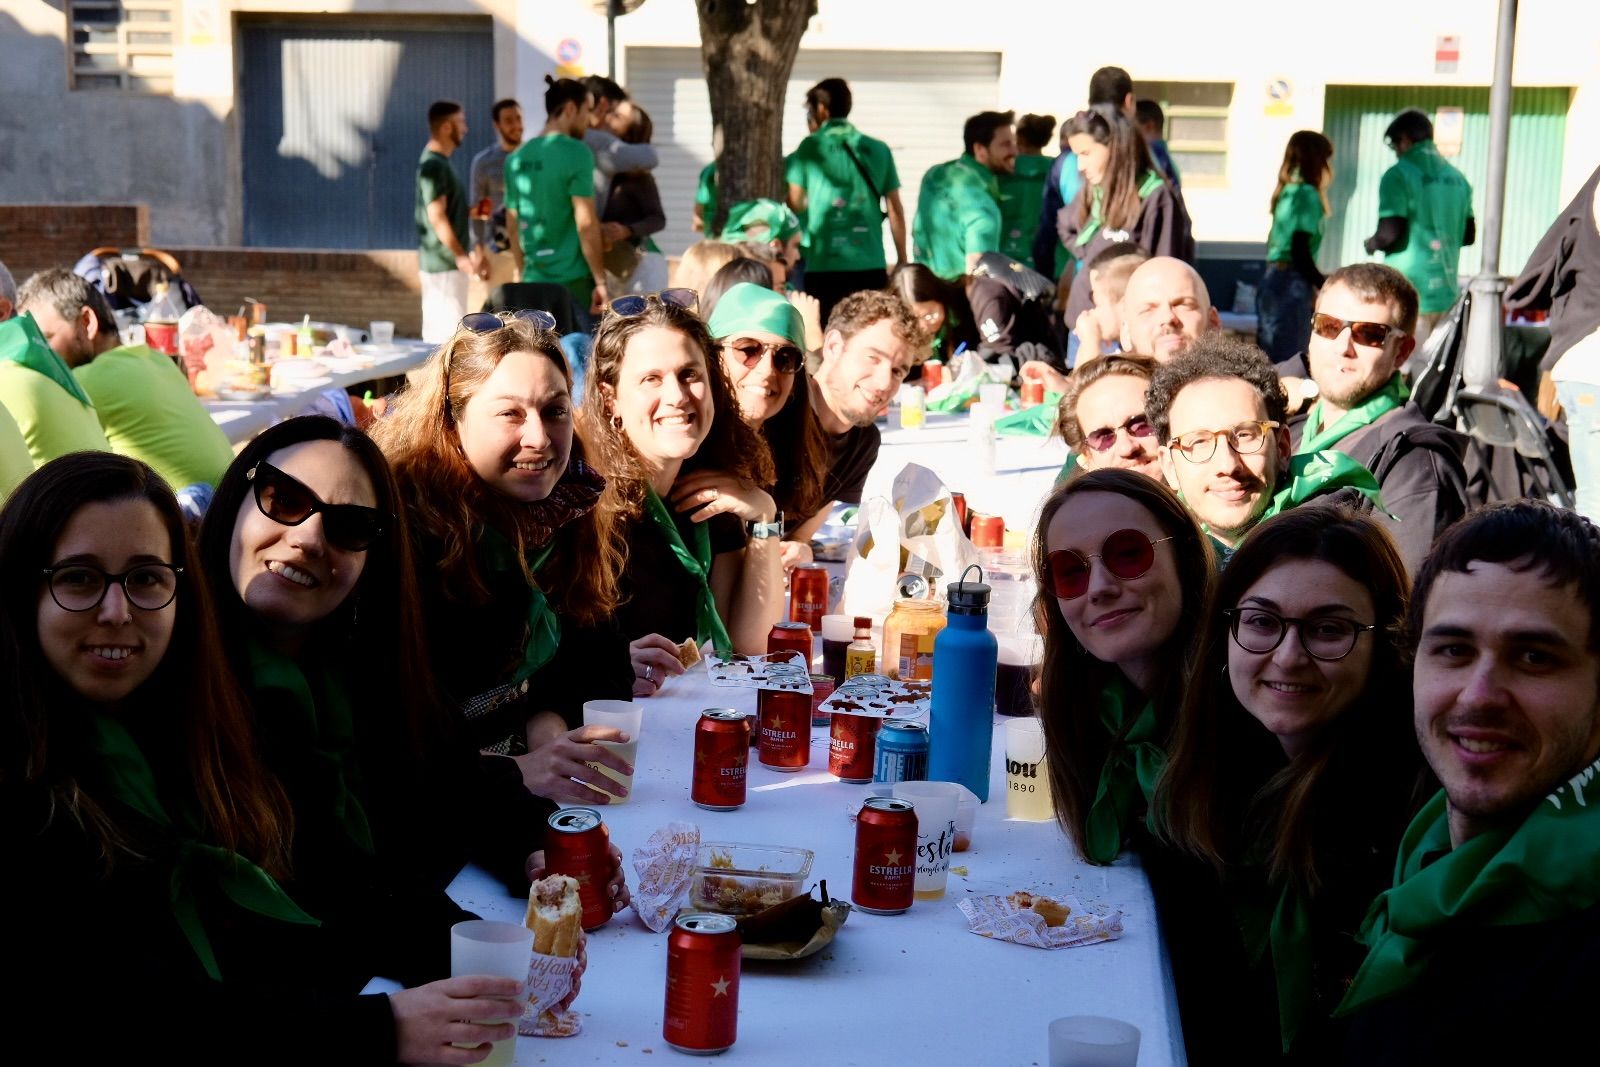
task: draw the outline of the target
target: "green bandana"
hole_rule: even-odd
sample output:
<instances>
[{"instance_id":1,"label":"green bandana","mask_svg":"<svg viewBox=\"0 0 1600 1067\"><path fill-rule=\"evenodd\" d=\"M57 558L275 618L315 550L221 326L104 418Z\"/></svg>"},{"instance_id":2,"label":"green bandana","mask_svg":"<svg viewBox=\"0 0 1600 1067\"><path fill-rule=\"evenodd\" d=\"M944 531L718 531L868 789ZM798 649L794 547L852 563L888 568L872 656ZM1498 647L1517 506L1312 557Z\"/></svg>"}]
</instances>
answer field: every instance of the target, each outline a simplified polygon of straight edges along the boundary
<instances>
[{"instance_id":1,"label":"green bandana","mask_svg":"<svg viewBox=\"0 0 1600 1067\"><path fill-rule=\"evenodd\" d=\"M356 753L354 718L347 691L334 670L318 669L309 677L295 661L270 649L258 641L251 641L248 650L254 691L274 690L287 696L287 707L272 706L273 713L296 713L300 736L311 738L311 754L332 782L334 794L332 818L341 825L349 839L364 853L372 856L374 848L370 824L355 788L360 776Z\"/></svg>"},{"instance_id":2,"label":"green bandana","mask_svg":"<svg viewBox=\"0 0 1600 1067\"><path fill-rule=\"evenodd\" d=\"M1054 428L1059 414L1059 404L1061 393L1046 392L1041 403L1006 414L995 420L994 428L997 435L1048 437Z\"/></svg>"},{"instance_id":3,"label":"green bandana","mask_svg":"<svg viewBox=\"0 0 1600 1067\"><path fill-rule=\"evenodd\" d=\"M103 715L93 716L94 750L102 761L113 798L173 835L178 847L171 873L169 899L175 920L211 979L221 982L221 975L209 938L200 916L195 887L201 881L213 883L238 906L266 917L297 924L320 925L317 920L300 909L265 871L235 852L197 840L192 829L177 827L160 802L152 770L135 740L118 721Z\"/></svg>"},{"instance_id":4,"label":"green bandana","mask_svg":"<svg viewBox=\"0 0 1600 1067\"><path fill-rule=\"evenodd\" d=\"M1252 967L1270 966L1276 988L1282 1050L1288 1053L1314 1000L1313 946L1310 913L1305 899L1288 884L1278 887L1268 886L1264 859L1256 857L1247 870L1257 883L1234 895L1234 909Z\"/></svg>"},{"instance_id":5,"label":"green bandana","mask_svg":"<svg viewBox=\"0 0 1600 1067\"><path fill-rule=\"evenodd\" d=\"M1584 794L1600 770L1597 760L1541 801L1521 824L1487 830L1451 850L1445 794L1441 792L1420 811L1402 838L1396 865L1396 885L1376 900L1360 935L1370 950L1336 1014L1345 1015L1367 1003L1402 992L1429 972L1429 938L1478 927L1534 924L1579 912L1600 903L1600 803Z\"/></svg>"},{"instance_id":6,"label":"green bandana","mask_svg":"<svg viewBox=\"0 0 1600 1067\"><path fill-rule=\"evenodd\" d=\"M530 584L515 557L510 541L497 530L483 525L476 540L481 570L490 588L515 588L513 583L527 585L530 593L527 630L522 656L511 681L518 686L552 660L558 648L561 634L559 618L549 605L546 596L536 582ZM541 547L527 552L527 572L533 574L547 561L553 550L553 542L548 542Z\"/></svg>"},{"instance_id":7,"label":"green bandana","mask_svg":"<svg viewBox=\"0 0 1600 1067\"><path fill-rule=\"evenodd\" d=\"M805 326L799 311L786 299L772 290L750 283L740 283L727 290L717 303L707 325L712 336L720 341L752 331L766 333L780 337L803 349L805 345Z\"/></svg>"},{"instance_id":8,"label":"green bandana","mask_svg":"<svg viewBox=\"0 0 1600 1067\"><path fill-rule=\"evenodd\" d=\"M685 570L698 581L700 592L696 608L697 622L696 641L702 643L710 639L718 656L727 657L732 653L731 640L719 615L709 583L711 556L709 531L705 523L695 523L693 529L694 549L692 553L684 542L677 525L666 506L653 489L646 487L646 508L650 517Z\"/></svg>"},{"instance_id":9,"label":"green bandana","mask_svg":"<svg viewBox=\"0 0 1600 1067\"><path fill-rule=\"evenodd\" d=\"M1100 695L1099 715L1113 741L1101 773L1093 802L1088 814L1084 847L1085 856L1095 864L1111 864L1122 850L1126 833L1132 823L1136 806L1142 797L1147 809L1154 794L1157 779L1166 761L1166 755L1156 743L1157 721L1153 702L1146 701L1125 731L1127 701L1138 696L1126 682L1119 679L1105 688Z\"/></svg>"},{"instance_id":10,"label":"green bandana","mask_svg":"<svg viewBox=\"0 0 1600 1067\"><path fill-rule=\"evenodd\" d=\"M1104 195L1102 186L1095 185L1090 187L1090 215L1073 243L1080 248L1086 246L1103 226L1102 212ZM1141 202L1149 197L1164 181L1157 172L1146 172L1138 191Z\"/></svg>"},{"instance_id":11,"label":"green bandana","mask_svg":"<svg viewBox=\"0 0 1600 1067\"><path fill-rule=\"evenodd\" d=\"M1363 465L1341 452L1326 450L1312 453L1298 453L1290 459L1288 476L1261 517L1262 521L1295 507L1318 495L1344 488L1354 489L1369 500L1377 510L1383 510L1377 480Z\"/></svg>"},{"instance_id":12,"label":"green bandana","mask_svg":"<svg viewBox=\"0 0 1600 1067\"><path fill-rule=\"evenodd\" d=\"M31 314L24 313L0 324L0 360L16 363L49 378L86 407L93 405L65 363L51 348Z\"/></svg>"},{"instance_id":13,"label":"green bandana","mask_svg":"<svg viewBox=\"0 0 1600 1067\"><path fill-rule=\"evenodd\" d=\"M787 205L771 199L756 199L736 203L730 209L720 238L722 242L765 241L785 242L801 232L800 220Z\"/></svg>"},{"instance_id":14,"label":"green bandana","mask_svg":"<svg viewBox=\"0 0 1600 1067\"><path fill-rule=\"evenodd\" d=\"M1397 372L1385 386L1362 403L1351 409L1329 426L1324 426L1322 420L1324 404L1320 399L1312 408L1305 425L1305 433L1296 454L1307 454L1331 448L1351 433L1376 421L1389 412L1402 406L1410 395L1408 386Z\"/></svg>"}]
</instances>

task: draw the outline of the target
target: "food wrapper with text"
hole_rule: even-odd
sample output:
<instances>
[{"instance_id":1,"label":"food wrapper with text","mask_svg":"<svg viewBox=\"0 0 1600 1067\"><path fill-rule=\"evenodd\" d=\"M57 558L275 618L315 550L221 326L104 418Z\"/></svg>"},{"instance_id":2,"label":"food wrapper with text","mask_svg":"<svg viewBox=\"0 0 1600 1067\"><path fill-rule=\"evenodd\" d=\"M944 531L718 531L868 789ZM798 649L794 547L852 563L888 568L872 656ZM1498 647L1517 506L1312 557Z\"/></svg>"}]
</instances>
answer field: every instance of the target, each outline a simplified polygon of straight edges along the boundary
<instances>
[{"instance_id":1,"label":"food wrapper with text","mask_svg":"<svg viewBox=\"0 0 1600 1067\"><path fill-rule=\"evenodd\" d=\"M1104 906L1089 907L1071 898L1053 898L1019 891L1008 896L975 896L959 901L958 906L968 920L969 928L975 934L1037 948L1052 949L1082 946L1121 938L1123 930L1121 910Z\"/></svg>"},{"instance_id":2,"label":"food wrapper with text","mask_svg":"<svg viewBox=\"0 0 1600 1067\"><path fill-rule=\"evenodd\" d=\"M552 875L533 882L530 888L525 924L534 934L527 984L527 1001L518 1024L518 1033L528 1036L567 1037L581 1032L581 1020L577 1012L559 1007L573 991L583 937L581 925L582 910L577 880L565 875Z\"/></svg>"},{"instance_id":3,"label":"food wrapper with text","mask_svg":"<svg viewBox=\"0 0 1600 1067\"><path fill-rule=\"evenodd\" d=\"M656 830L644 847L633 850L632 861L638 880L632 895L633 909L653 932L660 932L667 929L687 898L696 867L700 843L700 828L694 824L676 822Z\"/></svg>"}]
</instances>

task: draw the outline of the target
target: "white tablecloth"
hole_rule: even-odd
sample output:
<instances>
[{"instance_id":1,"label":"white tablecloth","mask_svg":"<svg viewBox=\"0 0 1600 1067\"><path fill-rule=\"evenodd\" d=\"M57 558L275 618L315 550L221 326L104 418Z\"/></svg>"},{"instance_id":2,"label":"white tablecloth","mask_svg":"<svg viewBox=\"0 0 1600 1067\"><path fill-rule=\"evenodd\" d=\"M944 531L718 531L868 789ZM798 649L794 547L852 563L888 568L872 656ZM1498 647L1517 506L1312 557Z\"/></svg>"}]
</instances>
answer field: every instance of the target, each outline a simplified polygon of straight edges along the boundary
<instances>
[{"instance_id":1,"label":"white tablecloth","mask_svg":"<svg viewBox=\"0 0 1600 1067\"><path fill-rule=\"evenodd\" d=\"M400 375L425 361L436 346L419 340L399 339L389 346L362 345L357 348L359 354L372 357L375 363L370 367L332 372L328 375L295 382L258 400L242 401L203 398L202 403L234 445L247 440L268 427L288 418L311 411L320 393L328 389L346 389L362 383Z\"/></svg>"},{"instance_id":2,"label":"white tablecloth","mask_svg":"<svg viewBox=\"0 0 1600 1067\"><path fill-rule=\"evenodd\" d=\"M738 1039L724 1061L768 1065L825 1063L869 1067L908 1064L1025 1065L1046 1063L1048 1021L1072 1014L1108 1015L1128 1020L1142 1030L1141 1066L1184 1063L1169 971L1147 881L1131 856L1106 869L1078 862L1057 825L1005 820L1003 738L996 723L991 800L979 810L971 851L956 854L947 896L894 917L853 912L831 947L796 963L745 963L740 995ZM804 847L816 852L811 881L826 879L832 896L850 898L855 827L850 819L870 787L841 784L826 773L826 730L814 730L810 768L789 775L751 763L747 805L729 813L697 809L689 800L693 726L702 707L727 706L754 711L755 691L713 687L701 667L673 681L647 703L633 797L601 810L634 885L630 854L658 828L676 819L699 824L703 839ZM565 1041L521 1037L516 1063L642 1064L677 1055L661 1041L667 934L650 932L629 909L589 936L589 967L576 1008L584 1014L584 1034ZM979 938L969 932L956 902L968 894L1005 894L1020 888L1105 901L1123 909L1125 934L1115 942L1049 951ZM457 902L486 917L521 922L526 905L473 867L450 886Z\"/></svg>"}]
</instances>

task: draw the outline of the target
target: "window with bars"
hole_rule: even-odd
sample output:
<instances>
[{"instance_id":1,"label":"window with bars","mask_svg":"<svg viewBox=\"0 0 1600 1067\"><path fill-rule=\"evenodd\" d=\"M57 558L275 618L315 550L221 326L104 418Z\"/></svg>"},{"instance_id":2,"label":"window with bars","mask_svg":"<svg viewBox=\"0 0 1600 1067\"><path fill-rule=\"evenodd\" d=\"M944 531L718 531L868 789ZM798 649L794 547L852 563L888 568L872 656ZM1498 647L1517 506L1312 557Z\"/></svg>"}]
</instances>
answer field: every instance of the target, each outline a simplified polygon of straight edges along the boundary
<instances>
[{"instance_id":1,"label":"window with bars","mask_svg":"<svg viewBox=\"0 0 1600 1067\"><path fill-rule=\"evenodd\" d=\"M1234 89L1233 83L1187 82L1151 82L1140 80L1135 83L1136 96L1158 102L1165 113L1164 138L1184 186L1221 186L1227 183L1227 154L1228 116Z\"/></svg>"},{"instance_id":2,"label":"window with bars","mask_svg":"<svg viewBox=\"0 0 1600 1067\"><path fill-rule=\"evenodd\" d=\"M69 0L67 7L72 44L71 87L76 90L118 90L165 94L172 92L173 50L178 34L179 0Z\"/></svg>"}]
</instances>

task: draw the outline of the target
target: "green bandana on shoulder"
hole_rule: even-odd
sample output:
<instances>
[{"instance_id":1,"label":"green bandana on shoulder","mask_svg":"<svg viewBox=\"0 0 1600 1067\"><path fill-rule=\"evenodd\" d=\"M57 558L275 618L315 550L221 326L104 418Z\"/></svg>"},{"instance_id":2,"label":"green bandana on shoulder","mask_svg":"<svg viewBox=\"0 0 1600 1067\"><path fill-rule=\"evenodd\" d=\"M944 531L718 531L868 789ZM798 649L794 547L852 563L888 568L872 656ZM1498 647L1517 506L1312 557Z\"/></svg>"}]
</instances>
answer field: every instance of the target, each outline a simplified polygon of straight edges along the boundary
<instances>
[{"instance_id":1,"label":"green bandana on shoulder","mask_svg":"<svg viewBox=\"0 0 1600 1067\"><path fill-rule=\"evenodd\" d=\"M1330 450L1297 454L1290 458L1288 475L1261 516L1262 521L1302 504L1316 496L1345 488L1353 489L1365 497L1379 510L1383 510L1377 479L1363 465L1341 452Z\"/></svg>"},{"instance_id":2,"label":"green bandana on shoulder","mask_svg":"<svg viewBox=\"0 0 1600 1067\"><path fill-rule=\"evenodd\" d=\"M666 506L653 489L646 487L646 512L682 566L699 584L699 593L696 606L697 627L696 639L699 644L710 640L719 656L726 657L732 653L731 640L719 615L709 583L709 576L712 563L709 530L706 523L695 523L693 529L693 552L686 546L676 523Z\"/></svg>"},{"instance_id":3,"label":"green bandana on shoulder","mask_svg":"<svg viewBox=\"0 0 1600 1067\"><path fill-rule=\"evenodd\" d=\"M51 348L31 314L23 313L5 322L0 322L0 361L14 362L50 379L86 407L92 407L92 403L65 363Z\"/></svg>"},{"instance_id":4,"label":"green bandana on shoulder","mask_svg":"<svg viewBox=\"0 0 1600 1067\"><path fill-rule=\"evenodd\" d=\"M1110 864L1119 856L1141 799L1148 810L1167 754L1156 744L1157 719L1153 701L1146 700L1133 714L1132 724L1127 726L1130 702L1141 698L1131 685L1119 678L1099 693L1097 714L1112 740L1086 821L1084 854L1092 863Z\"/></svg>"},{"instance_id":5,"label":"green bandana on shoulder","mask_svg":"<svg viewBox=\"0 0 1600 1067\"><path fill-rule=\"evenodd\" d=\"M530 594L527 629L522 654L512 679L514 686L523 683L553 658L559 646L561 632L559 619L536 580L530 583L516 557L510 540L491 526L479 527L476 543L480 565L486 577L492 577L491 587L505 583L519 583L527 586ZM535 575L553 552L553 540L526 553L527 574Z\"/></svg>"},{"instance_id":6,"label":"green bandana on shoulder","mask_svg":"<svg viewBox=\"0 0 1600 1067\"><path fill-rule=\"evenodd\" d=\"M1373 423L1389 412L1402 406L1410 396L1409 388L1400 374L1396 373L1385 386L1330 425L1323 426L1324 401L1319 400L1310 410L1305 426L1305 432L1296 454L1307 454L1331 448L1351 433Z\"/></svg>"}]
</instances>

